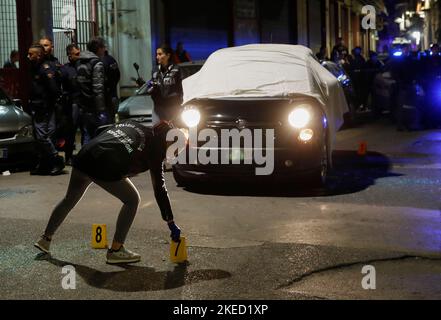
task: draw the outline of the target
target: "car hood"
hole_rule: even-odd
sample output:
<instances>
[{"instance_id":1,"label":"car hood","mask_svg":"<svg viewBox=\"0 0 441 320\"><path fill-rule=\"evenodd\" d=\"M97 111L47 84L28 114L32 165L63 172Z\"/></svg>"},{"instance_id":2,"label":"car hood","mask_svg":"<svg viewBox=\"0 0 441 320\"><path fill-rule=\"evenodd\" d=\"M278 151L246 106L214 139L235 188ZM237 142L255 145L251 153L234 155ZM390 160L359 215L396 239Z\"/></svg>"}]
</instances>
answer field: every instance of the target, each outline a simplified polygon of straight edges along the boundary
<instances>
[{"instance_id":1,"label":"car hood","mask_svg":"<svg viewBox=\"0 0 441 320\"><path fill-rule=\"evenodd\" d=\"M31 118L28 114L23 111L15 106L11 105L0 105L0 132L17 132L24 127L32 123Z\"/></svg>"},{"instance_id":2,"label":"car hood","mask_svg":"<svg viewBox=\"0 0 441 320\"><path fill-rule=\"evenodd\" d=\"M144 95L137 95L128 98L119 105L118 113L125 114L132 117L137 116L147 116L152 115L153 109L153 102L150 96Z\"/></svg>"}]
</instances>

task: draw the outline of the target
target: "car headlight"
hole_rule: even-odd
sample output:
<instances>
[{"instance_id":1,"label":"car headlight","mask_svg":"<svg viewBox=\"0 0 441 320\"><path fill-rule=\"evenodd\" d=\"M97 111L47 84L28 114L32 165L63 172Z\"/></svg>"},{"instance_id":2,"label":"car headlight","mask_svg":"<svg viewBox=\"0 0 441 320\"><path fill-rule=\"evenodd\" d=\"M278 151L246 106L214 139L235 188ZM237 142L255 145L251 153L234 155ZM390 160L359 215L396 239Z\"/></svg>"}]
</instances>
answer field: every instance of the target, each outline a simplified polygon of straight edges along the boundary
<instances>
[{"instance_id":1,"label":"car headlight","mask_svg":"<svg viewBox=\"0 0 441 320\"><path fill-rule=\"evenodd\" d=\"M19 130L21 131L19 131L17 134L17 137L28 138L32 138L33 136L33 127L32 125L28 125Z\"/></svg>"},{"instance_id":2,"label":"car headlight","mask_svg":"<svg viewBox=\"0 0 441 320\"><path fill-rule=\"evenodd\" d=\"M291 126L297 129L301 129L304 128L310 123L311 119L311 114L309 110L305 107L297 107L289 116L289 122Z\"/></svg>"},{"instance_id":3,"label":"car headlight","mask_svg":"<svg viewBox=\"0 0 441 320\"><path fill-rule=\"evenodd\" d=\"M187 108L183 111L182 116L182 120L184 121L185 125L189 127L190 128L196 127L200 122L201 118L201 114L200 113L197 109L193 108Z\"/></svg>"}]
</instances>

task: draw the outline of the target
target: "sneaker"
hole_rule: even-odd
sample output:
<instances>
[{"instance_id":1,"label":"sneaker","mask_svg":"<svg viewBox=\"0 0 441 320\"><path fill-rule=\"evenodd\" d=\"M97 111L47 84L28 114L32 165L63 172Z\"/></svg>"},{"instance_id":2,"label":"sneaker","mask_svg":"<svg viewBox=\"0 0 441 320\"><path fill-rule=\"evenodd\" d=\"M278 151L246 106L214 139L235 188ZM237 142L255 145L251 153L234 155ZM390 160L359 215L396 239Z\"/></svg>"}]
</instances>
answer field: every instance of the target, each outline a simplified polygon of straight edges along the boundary
<instances>
[{"instance_id":1,"label":"sneaker","mask_svg":"<svg viewBox=\"0 0 441 320\"><path fill-rule=\"evenodd\" d=\"M112 251L110 248L107 253L107 263L110 264L116 264L135 263L140 262L141 258L139 254L132 252L128 250L123 246L118 250L120 251Z\"/></svg>"},{"instance_id":2,"label":"sneaker","mask_svg":"<svg viewBox=\"0 0 441 320\"><path fill-rule=\"evenodd\" d=\"M50 241L45 237L43 236L33 245L41 251L47 254L50 254L50 247L51 241Z\"/></svg>"}]
</instances>

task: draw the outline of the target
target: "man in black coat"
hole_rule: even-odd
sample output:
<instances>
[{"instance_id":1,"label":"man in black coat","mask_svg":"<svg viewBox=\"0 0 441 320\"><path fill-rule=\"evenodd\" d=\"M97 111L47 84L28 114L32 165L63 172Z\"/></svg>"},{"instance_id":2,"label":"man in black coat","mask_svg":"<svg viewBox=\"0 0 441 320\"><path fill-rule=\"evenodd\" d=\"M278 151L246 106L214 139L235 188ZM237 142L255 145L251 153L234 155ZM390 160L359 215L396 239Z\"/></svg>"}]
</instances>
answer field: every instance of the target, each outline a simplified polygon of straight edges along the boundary
<instances>
[{"instance_id":1,"label":"man in black coat","mask_svg":"<svg viewBox=\"0 0 441 320\"><path fill-rule=\"evenodd\" d=\"M105 44L103 38L94 38L87 45L87 51L81 52L77 65L77 81L80 92L78 101L80 112L80 120L82 124L83 131L82 144L86 144L95 137L99 127L110 124L110 119L106 108L105 93L105 71L103 62L101 60L105 52Z\"/></svg>"}]
</instances>

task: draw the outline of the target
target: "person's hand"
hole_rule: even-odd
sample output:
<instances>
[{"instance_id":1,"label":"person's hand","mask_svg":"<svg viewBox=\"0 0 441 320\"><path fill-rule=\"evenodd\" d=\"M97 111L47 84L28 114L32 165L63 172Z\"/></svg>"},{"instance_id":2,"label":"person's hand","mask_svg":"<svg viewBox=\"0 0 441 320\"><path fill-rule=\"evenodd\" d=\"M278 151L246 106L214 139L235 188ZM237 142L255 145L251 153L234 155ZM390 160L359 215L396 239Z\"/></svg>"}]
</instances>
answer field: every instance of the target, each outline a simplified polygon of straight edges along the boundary
<instances>
[{"instance_id":1,"label":"person's hand","mask_svg":"<svg viewBox=\"0 0 441 320\"><path fill-rule=\"evenodd\" d=\"M158 83L154 81L150 80L147 84L148 89L147 92L149 95L153 95L157 89L158 85Z\"/></svg>"},{"instance_id":2,"label":"person's hand","mask_svg":"<svg viewBox=\"0 0 441 320\"><path fill-rule=\"evenodd\" d=\"M109 124L109 116L107 112L100 112L98 115L98 126L103 126Z\"/></svg>"},{"instance_id":3,"label":"person's hand","mask_svg":"<svg viewBox=\"0 0 441 320\"><path fill-rule=\"evenodd\" d=\"M170 234L171 239L175 242L179 242L180 240L181 230L174 222L170 222L169 221L168 226L171 232L171 236Z\"/></svg>"}]
</instances>

